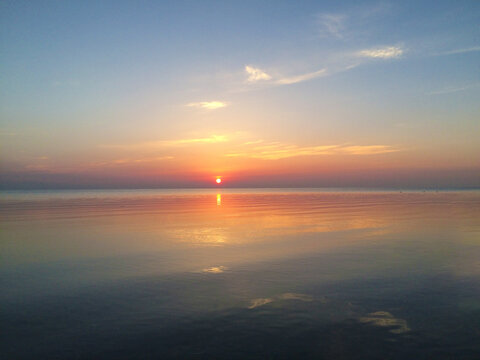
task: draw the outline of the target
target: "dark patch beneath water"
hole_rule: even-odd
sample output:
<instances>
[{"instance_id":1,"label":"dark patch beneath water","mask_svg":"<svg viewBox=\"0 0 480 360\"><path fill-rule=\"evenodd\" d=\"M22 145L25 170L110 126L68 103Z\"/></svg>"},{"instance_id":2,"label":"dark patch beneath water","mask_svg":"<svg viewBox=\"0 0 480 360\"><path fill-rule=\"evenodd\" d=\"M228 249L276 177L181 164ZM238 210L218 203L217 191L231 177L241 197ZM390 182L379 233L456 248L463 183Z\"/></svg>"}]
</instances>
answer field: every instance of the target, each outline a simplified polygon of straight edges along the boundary
<instances>
[{"instance_id":1,"label":"dark patch beneath water","mask_svg":"<svg viewBox=\"0 0 480 360\"><path fill-rule=\"evenodd\" d=\"M2 311L2 323L9 331L2 334L2 358L11 359L453 359L478 359L480 354L480 308L476 307L479 291L478 283L473 279L461 279L445 276L417 278L415 282L400 279L389 279L340 282L304 288L303 294L278 292L275 296L247 303L234 297L230 300L238 305L231 307L219 306L217 311L204 311L201 298L188 302L183 293L190 283L190 293L209 288L221 289L228 279L220 276L196 285L190 274L166 279L151 278L90 288L70 295L47 297L40 299L24 299L24 303L4 304ZM210 302L222 293L206 295Z\"/></svg>"}]
</instances>

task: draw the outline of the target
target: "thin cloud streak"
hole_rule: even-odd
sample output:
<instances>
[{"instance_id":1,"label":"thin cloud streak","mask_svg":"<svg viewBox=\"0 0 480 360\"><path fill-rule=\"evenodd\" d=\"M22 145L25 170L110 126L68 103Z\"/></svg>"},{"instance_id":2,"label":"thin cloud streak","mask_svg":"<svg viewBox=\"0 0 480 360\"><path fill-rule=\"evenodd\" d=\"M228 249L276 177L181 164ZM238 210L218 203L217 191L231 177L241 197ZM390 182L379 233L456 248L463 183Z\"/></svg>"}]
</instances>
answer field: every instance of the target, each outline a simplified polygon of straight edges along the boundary
<instances>
[{"instance_id":1,"label":"thin cloud streak","mask_svg":"<svg viewBox=\"0 0 480 360\"><path fill-rule=\"evenodd\" d=\"M292 144L284 144L277 142L272 142L264 145L254 146L242 151L233 152L226 155L228 157L239 157L252 158L266 160L276 160L301 156L335 155L373 155L382 154L400 151L400 150L388 145L366 145L348 146L343 144L339 145L331 145L309 146L304 147Z\"/></svg>"},{"instance_id":2,"label":"thin cloud streak","mask_svg":"<svg viewBox=\"0 0 480 360\"><path fill-rule=\"evenodd\" d=\"M228 106L229 105L225 102L221 101L207 101L203 102L195 102L187 104L186 106L190 107L194 107L201 108L209 110L214 110Z\"/></svg>"},{"instance_id":3,"label":"thin cloud streak","mask_svg":"<svg viewBox=\"0 0 480 360\"><path fill-rule=\"evenodd\" d=\"M455 49L453 50L440 53L437 55L449 55L460 54L464 53L475 52L480 51L480 46L476 46L472 47L459 49Z\"/></svg>"},{"instance_id":4,"label":"thin cloud streak","mask_svg":"<svg viewBox=\"0 0 480 360\"><path fill-rule=\"evenodd\" d=\"M426 93L426 95L439 95L448 94L452 93L459 92L473 88L480 86L480 83L474 83L476 84L472 84L458 87L450 87L439 90L434 91Z\"/></svg>"},{"instance_id":5,"label":"thin cloud streak","mask_svg":"<svg viewBox=\"0 0 480 360\"><path fill-rule=\"evenodd\" d=\"M397 58L403 55L404 51L402 48L394 46L388 46L388 47L369 49L362 50L357 52L356 55L360 57L374 58L379 59L384 59Z\"/></svg>"},{"instance_id":6,"label":"thin cloud streak","mask_svg":"<svg viewBox=\"0 0 480 360\"><path fill-rule=\"evenodd\" d=\"M306 81L322 76L326 75L327 74L327 70L326 69L322 69L317 71L310 73L300 75L291 77L287 77L277 80L276 83L282 85L287 85Z\"/></svg>"},{"instance_id":7,"label":"thin cloud streak","mask_svg":"<svg viewBox=\"0 0 480 360\"><path fill-rule=\"evenodd\" d=\"M185 144L202 143L215 143L224 142L228 141L228 137L225 135L212 135L209 137L202 138L182 139L166 141L161 141L160 143L164 145L181 145Z\"/></svg>"},{"instance_id":8,"label":"thin cloud streak","mask_svg":"<svg viewBox=\"0 0 480 360\"><path fill-rule=\"evenodd\" d=\"M132 144L121 145L117 144L107 145L101 145L100 147L106 148L123 149L133 149L152 148L156 148L176 146L190 145L195 144L208 144L225 142L229 141L228 135L210 135L212 136L201 138L192 138L171 140L151 141Z\"/></svg>"},{"instance_id":9,"label":"thin cloud streak","mask_svg":"<svg viewBox=\"0 0 480 360\"><path fill-rule=\"evenodd\" d=\"M360 146L348 146L340 148L339 151L340 153L344 153L352 155L371 155L382 154L400 151L399 149L396 149L390 146L384 145L364 145Z\"/></svg>"},{"instance_id":10,"label":"thin cloud streak","mask_svg":"<svg viewBox=\"0 0 480 360\"><path fill-rule=\"evenodd\" d=\"M248 66L245 68L248 75L247 82L253 84L257 82L262 80L266 83L272 85L288 85L302 82L310 80L327 74L327 69L324 68L314 72L297 75L296 76L280 77L276 79L273 78L262 70Z\"/></svg>"},{"instance_id":11,"label":"thin cloud streak","mask_svg":"<svg viewBox=\"0 0 480 360\"><path fill-rule=\"evenodd\" d=\"M174 156L152 156L154 157L131 158L123 158L107 161L96 162L89 164L92 167L118 166L146 163L154 163L174 159Z\"/></svg>"}]
</instances>

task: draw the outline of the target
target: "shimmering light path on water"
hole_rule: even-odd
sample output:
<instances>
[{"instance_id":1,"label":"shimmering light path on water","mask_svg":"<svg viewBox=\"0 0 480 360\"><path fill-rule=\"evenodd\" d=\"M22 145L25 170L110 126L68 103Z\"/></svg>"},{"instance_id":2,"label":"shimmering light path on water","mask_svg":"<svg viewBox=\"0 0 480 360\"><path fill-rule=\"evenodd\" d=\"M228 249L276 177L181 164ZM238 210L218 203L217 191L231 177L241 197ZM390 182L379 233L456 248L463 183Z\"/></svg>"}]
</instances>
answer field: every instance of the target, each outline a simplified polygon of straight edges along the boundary
<instances>
[{"instance_id":1,"label":"shimmering light path on water","mask_svg":"<svg viewBox=\"0 0 480 360\"><path fill-rule=\"evenodd\" d=\"M1 352L9 358L239 358L391 358L422 357L475 359L480 348L480 192L346 192L241 190L189 191L118 191L18 193L3 193L0 202L1 250L2 258L0 299L2 323Z\"/></svg>"}]
</instances>

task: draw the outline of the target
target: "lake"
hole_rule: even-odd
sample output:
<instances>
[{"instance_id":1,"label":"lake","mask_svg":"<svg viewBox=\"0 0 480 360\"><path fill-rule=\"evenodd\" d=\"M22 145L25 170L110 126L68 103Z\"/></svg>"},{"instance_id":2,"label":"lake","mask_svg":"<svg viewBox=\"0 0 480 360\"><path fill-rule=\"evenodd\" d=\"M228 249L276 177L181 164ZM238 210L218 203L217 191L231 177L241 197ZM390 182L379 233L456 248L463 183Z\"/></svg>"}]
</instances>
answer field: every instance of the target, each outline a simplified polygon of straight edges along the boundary
<instances>
[{"instance_id":1,"label":"lake","mask_svg":"<svg viewBox=\"0 0 480 360\"><path fill-rule=\"evenodd\" d=\"M476 359L480 358L480 191L346 191L311 189L213 189L209 190L162 190L1 192L0 197L1 313L0 358L11 359Z\"/></svg>"}]
</instances>

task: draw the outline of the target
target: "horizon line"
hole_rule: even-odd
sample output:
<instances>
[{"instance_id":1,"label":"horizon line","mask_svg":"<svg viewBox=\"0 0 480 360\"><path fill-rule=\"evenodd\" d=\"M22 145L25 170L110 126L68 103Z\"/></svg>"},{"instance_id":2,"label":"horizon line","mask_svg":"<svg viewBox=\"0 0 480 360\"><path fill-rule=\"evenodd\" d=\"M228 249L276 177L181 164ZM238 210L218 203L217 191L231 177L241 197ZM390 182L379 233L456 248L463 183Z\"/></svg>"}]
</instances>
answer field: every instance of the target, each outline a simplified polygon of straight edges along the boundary
<instances>
[{"instance_id":1,"label":"horizon line","mask_svg":"<svg viewBox=\"0 0 480 360\"><path fill-rule=\"evenodd\" d=\"M254 190L269 189L309 189L344 190L400 190L413 191L417 190L440 191L450 191L455 190L459 191L464 190L480 190L480 186L473 186L453 187L443 186L439 187L431 186L426 187L416 186L406 186L402 187L396 186L267 186L238 186L234 187L222 186L212 186L210 187L46 187L4 188L0 188L0 192L25 191L79 191L83 190L88 191L106 191L110 190L115 191L156 190L231 190L250 189Z\"/></svg>"}]
</instances>

